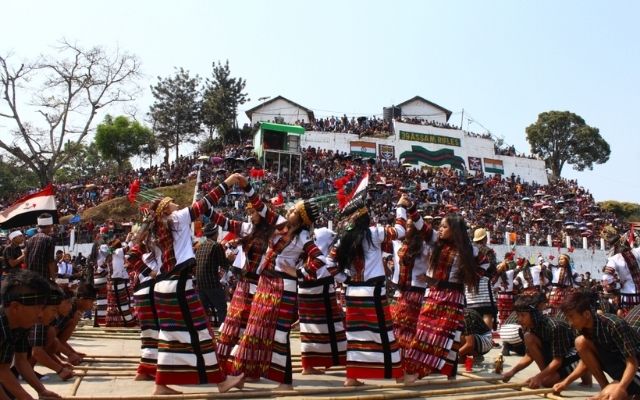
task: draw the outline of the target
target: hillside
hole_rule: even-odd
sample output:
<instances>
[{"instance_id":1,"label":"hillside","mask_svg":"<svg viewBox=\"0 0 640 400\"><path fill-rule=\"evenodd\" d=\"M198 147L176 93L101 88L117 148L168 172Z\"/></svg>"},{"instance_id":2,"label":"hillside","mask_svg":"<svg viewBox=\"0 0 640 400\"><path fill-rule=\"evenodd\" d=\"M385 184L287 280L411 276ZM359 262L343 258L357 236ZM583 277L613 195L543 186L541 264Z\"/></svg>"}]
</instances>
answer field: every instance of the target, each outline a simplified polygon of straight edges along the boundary
<instances>
[{"instance_id":1,"label":"hillside","mask_svg":"<svg viewBox=\"0 0 640 400\"><path fill-rule=\"evenodd\" d=\"M81 221L85 221L91 219L98 224L105 222L107 219L112 218L117 221L126 221L138 218L138 204L132 205L125 195L102 203L95 207L90 208L84 211L81 215ZM177 185L158 188L154 190L162 195L172 197L181 207L190 205L192 201L195 184L195 179L184 184ZM61 218L59 223L68 224L72 216L68 215Z\"/></svg>"}]
</instances>

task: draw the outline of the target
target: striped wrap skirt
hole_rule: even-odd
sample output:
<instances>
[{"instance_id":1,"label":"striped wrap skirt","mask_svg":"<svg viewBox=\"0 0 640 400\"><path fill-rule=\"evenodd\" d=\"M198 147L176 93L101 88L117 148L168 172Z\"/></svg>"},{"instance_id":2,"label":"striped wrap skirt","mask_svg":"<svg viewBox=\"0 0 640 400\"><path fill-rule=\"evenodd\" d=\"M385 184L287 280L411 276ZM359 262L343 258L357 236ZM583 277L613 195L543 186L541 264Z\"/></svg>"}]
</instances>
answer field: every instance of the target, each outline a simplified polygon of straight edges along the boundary
<instances>
[{"instance_id":1,"label":"striped wrap skirt","mask_svg":"<svg viewBox=\"0 0 640 400\"><path fill-rule=\"evenodd\" d=\"M231 352L242 336L246 328L254 295L255 295L258 281L256 275L256 279L245 277L239 279L235 288L225 320L220 329L219 336L217 342L217 355L221 366L227 374L232 372L232 363Z\"/></svg>"},{"instance_id":2,"label":"striped wrap skirt","mask_svg":"<svg viewBox=\"0 0 640 400\"><path fill-rule=\"evenodd\" d=\"M140 324L141 352L140 363L136 373L143 375L155 376L158 356L158 319L154 302L154 291L155 281L151 279L135 286L134 295L134 308Z\"/></svg>"},{"instance_id":3,"label":"striped wrap skirt","mask_svg":"<svg viewBox=\"0 0 640 400\"><path fill-rule=\"evenodd\" d=\"M513 310L514 301L514 297L513 292L499 292L497 295L497 300L498 318L500 325L503 325Z\"/></svg>"},{"instance_id":4,"label":"striped wrap skirt","mask_svg":"<svg viewBox=\"0 0 640 400\"><path fill-rule=\"evenodd\" d=\"M285 274L273 271L263 271L260 277L256 292L254 296L246 328L239 342L232 351L233 361L233 375L244 373L246 378L254 378L263 377L276 382L288 384L292 384L292 366L290 346L290 332L292 323L297 319L297 282L295 278Z\"/></svg>"},{"instance_id":5,"label":"striped wrap skirt","mask_svg":"<svg viewBox=\"0 0 640 400\"><path fill-rule=\"evenodd\" d=\"M96 297L94 319L94 326L103 326L106 324L107 306L107 286L108 282L107 273L105 272L95 276L94 279L94 286L96 290Z\"/></svg>"},{"instance_id":6,"label":"striped wrap skirt","mask_svg":"<svg viewBox=\"0 0 640 400\"><path fill-rule=\"evenodd\" d=\"M137 322L133 315L131 305L129 291L129 279L111 278L108 283L107 306L106 327L127 327L136 326Z\"/></svg>"},{"instance_id":7,"label":"striped wrap skirt","mask_svg":"<svg viewBox=\"0 0 640 400\"><path fill-rule=\"evenodd\" d=\"M215 344L209 330L209 321L198 294L194 287L191 270L195 264L195 259L191 259L178 265L169 273L158 276L154 289L154 301L159 323L158 344L158 358L155 382L162 385L175 384L181 385L188 384L196 384L219 383L225 380L225 374L219 367L215 351Z\"/></svg>"},{"instance_id":8,"label":"striped wrap skirt","mask_svg":"<svg viewBox=\"0 0 640 400\"><path fill-rule=\"evenodd\" d=\"M436 371L449 377L455 376L457 372L457 362L464 320L463 311L465 298L462 287L458 288L434 286L426 290L425 297L418 321L416 334L414 339L405 353L405 371L409 374L416 374L421 378Z\"/></svg>"},{"instance_id":9,"label":"striped wrap skirt","mask_svg":"<svg viewBox=\"0 0 640 400\"><path fill-rule=\"evenodd\" d=\"M303 368L312 367L324 367L328 368L332 366L345 365L346 361L347 340L344 325L344 316L341 308L337 302L333 276L314 281L299 283L298 296L301 342L301 360Z\"/></svg>"},{"instance_id":10,"label":"striped wrap skirt","mask_svg":"<svg viewBox=\"0 0 640 400\"><path fill-rule=\"evenodd\" d=\"M409 346L413 340L416 332L416 328L425 292L425 288L413 287L411 289L400 291L399 295L395 300L391 307L391 313L393 320L394 334L400 348L403 353Z\"/></svg>"},{"instance_id":11,"label":"striped wrap skirt","mask_svg":"<svg viewBox=\"0 0 640 400\"><path fill-rule=\"evenodd\" d=\"M393 331L393 324L387 298L384 277L359 284L350 283L346 288L346 306L347 354L346 377L353 379L387 379L398 378L403 375L401 353Z\"/></svg>"}]
</instances>

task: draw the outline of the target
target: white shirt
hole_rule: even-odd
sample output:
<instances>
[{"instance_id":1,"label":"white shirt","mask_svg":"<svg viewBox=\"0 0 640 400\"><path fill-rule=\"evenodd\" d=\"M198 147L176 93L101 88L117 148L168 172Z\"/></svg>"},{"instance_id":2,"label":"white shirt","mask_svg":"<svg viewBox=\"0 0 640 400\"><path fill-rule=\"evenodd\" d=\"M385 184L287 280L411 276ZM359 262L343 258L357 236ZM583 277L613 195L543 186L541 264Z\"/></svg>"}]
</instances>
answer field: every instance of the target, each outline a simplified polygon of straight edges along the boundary
<instances>
[{"instance_id":1,"label":"white shirt","mask_svg":"<svg viewBox=\"0 0 640 400\"><path fill-rule=\"evenodd\" d=\"M173 212L170 216L173 226L172 232L173 242L173 247L176 261L176 265L180 264L190 259L195 258L195 255L193 249L191 231L191 219L188 207L186 207Z\"/></svg>"},{"instance_id":2,"label":"white shirt","mask_svg":"<svg viewBox=\"0 0 640 400\"><path fill-rule=\"evenodd\" d=\"M634 282L628 267L622 255L618 253L609 258L605 268L609 270L603 273L602 279L605 283L610 284L616 280L615 274L620 281L620 293L633 294L640 292L640 288L637 288ZM640 248L633 248L631 251L640 265Z\"/></svg>"},{"instance_id":3,"label":"white shirt","mask_svg":"<svg viewBox=\"0 0 640 400\"><path fill-rule=\"evenodd\" d=\"M58 275L61 275L65 277L70 277L73 273L73 268L72 264L64 261L62 261L58 263Z\"/></svg>"},{"instance_id":4,"label":"white shirt","mask_svg":"<svg viewBox=\"0 0 640 400\"><path fill-rule=\"evenodd\" d=\"M123 248L115 249L112 255L112 269L113 271L111 277L114 278L128 279L129 276L125 267L125 257Z\"/></svg>"}]
</instances>

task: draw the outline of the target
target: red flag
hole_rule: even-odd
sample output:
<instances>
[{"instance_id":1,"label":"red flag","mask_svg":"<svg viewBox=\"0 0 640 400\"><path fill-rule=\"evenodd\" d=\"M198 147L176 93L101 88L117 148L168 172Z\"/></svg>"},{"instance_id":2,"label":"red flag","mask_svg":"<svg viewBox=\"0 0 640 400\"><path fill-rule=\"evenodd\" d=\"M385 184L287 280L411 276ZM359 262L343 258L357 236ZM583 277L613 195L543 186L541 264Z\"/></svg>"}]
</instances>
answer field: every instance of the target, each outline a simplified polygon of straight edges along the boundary
<instances>
[{"instance_id":1,"label":"red flag","mask_svg":"<svg viewBox=\"0 0 640 400\"><path fill-rule=\"evenodd\" d=\"M54 224L58 222L57 206L55 196L55 192L52 184L48 184L46 187L39 191L23 197L18 200L10 206L0 211L0 226L5 229L10 229L16 227L32 225L36 223L38 215L45 212L49 213L53 216Z\"/></svg>"},{"instance_id":2,"label":"red flag","mask_svg":"<svg viewBox=\"0 0 640 400\"><path fill-rule=\"evenodd\" d=\"M129 190L128 199L131 204L134 204L138 193L139 193L140 189L140 183L138 178L131 183Z\"/></svg>"}]
</instances>

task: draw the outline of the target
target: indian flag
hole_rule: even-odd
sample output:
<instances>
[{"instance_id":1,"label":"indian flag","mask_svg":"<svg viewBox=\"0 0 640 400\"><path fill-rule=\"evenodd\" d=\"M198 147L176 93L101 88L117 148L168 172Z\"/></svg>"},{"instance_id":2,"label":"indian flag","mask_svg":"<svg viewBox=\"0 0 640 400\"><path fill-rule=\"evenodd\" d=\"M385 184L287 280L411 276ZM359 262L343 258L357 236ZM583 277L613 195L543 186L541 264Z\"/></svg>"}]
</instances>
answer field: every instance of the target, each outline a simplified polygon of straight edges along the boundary
<instances>
[{"instance_id":1,"label":"indian flag","mask_svg":"<svg viewBox=\"0 0 640 400\"><path fill-rule=\"evenodd\" d=\"M490 173L504 174L504 170L503 161L501 160L486 158L484 158L484 160L485 172Z\"/></svg>"},{"instance_id":2,"label":"indian flag","mask_svg":"<svg viewBox=\"0 0 640 400\"><path fill-rule=\"evenodd\" d=\"M363 157L374 157L375 159L376 153L376 144L374 143L362 141L350 141L350 153L353 155L357 155Z\"/></svg>"}]
</instances>

